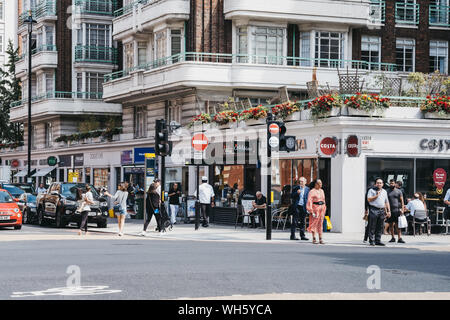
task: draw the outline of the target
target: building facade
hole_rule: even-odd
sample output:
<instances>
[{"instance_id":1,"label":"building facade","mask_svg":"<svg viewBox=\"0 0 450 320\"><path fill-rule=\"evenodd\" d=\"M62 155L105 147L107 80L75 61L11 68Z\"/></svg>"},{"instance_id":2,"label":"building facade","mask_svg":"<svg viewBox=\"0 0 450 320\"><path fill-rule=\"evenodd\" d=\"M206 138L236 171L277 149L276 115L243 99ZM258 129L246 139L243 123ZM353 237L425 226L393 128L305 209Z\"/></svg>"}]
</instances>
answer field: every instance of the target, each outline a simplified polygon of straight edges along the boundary
<instances>
[{"instance_id":1,"label":"building facade","mask_svg":"<svg viewBox=\"0 0 450 320\"><path fill-rule=\"evenodd\" d=\"M11 1L1 0L0 3L0 67L3 68L4 64L8 62L8 58L6 52L9 41L12 41L14 47L17 47L17 19L15 19L18 10L16 1Z\"/></svg>"}]
</instances>

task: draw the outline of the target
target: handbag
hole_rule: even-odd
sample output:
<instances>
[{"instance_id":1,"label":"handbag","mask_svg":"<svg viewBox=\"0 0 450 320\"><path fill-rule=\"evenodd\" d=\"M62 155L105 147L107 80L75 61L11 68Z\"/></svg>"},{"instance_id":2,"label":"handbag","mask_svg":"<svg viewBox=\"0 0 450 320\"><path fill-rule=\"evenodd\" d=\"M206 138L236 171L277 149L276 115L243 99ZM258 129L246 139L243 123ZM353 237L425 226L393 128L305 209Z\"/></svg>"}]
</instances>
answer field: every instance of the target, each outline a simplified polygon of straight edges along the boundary
<instances>
[{"instance_id":1,"label":"handbag","mask_svg":"<svg viewBox=\"0 0 450 320\"><path fill-rule=\"evenodd\" d=\"M405 215L400 215L398 219L398 228L407 228L407 220Z\"/></svg>"},{"instance_id":2,"label":"handbag","mask_svg":"<svg viewBox=\"0 0 450 320\"><path fill-rule=\"evenodd\" d=\"M325 218L327 222L327 231L331 230L332 228L332 226L331 221L329 216L325 216Z\"/></svg>"}]
</instances>

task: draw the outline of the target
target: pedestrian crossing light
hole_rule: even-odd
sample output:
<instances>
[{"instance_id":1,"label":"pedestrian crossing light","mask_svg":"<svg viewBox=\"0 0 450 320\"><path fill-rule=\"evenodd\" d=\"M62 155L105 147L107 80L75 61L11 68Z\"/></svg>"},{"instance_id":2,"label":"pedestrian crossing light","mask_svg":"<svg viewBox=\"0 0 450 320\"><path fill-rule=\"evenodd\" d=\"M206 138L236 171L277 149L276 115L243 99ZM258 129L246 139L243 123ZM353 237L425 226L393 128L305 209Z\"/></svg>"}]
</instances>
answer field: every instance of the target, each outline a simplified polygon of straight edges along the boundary
<instances>
[{"instance_id":1,"label":"pedestrian crossing light","mask_svg":"<svg viewBox=\"0 0 450 320\"><path fill-rule=\"evenodd\" d=\"M155 133L155 151L156 155L163 156L170 156L171 154L172 149L172 145L170 141L169 140L169 131L165 120L163 119L159 119L161 120L156 120Z\"/></svg>"}]
</instances>

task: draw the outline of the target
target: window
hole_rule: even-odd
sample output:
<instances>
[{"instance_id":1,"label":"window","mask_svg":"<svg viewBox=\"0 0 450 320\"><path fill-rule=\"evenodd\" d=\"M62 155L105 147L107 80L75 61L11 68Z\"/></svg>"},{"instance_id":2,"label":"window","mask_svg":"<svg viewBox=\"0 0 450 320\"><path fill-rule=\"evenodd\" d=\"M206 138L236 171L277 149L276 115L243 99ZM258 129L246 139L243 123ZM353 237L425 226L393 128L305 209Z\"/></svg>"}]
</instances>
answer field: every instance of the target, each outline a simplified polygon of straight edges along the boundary
<instances>
[{"instance_id":1,"label":"window","mask_svg":"<svg viewBox=\"0 0 450 320\"><path fill-rule=\"evenodd\" d=\"M146 64L147 62L147 43L145 42L138 42L138 66L141 66Z\"/></svg>"},{"instance_id":2,"label":"window","mask_svg":"<svg viewBox=\"0 0 450 320\"><path fill-rule=\"evenodd\" d=\"M31 128L31 147L32 149L36 149L36 138L37 130L36 125L32 125Z\"/></svg>"},{"instance_id":3,"label":"window","mask_svg":"<svg viewBox=\"0 0 450 320\"><path fill-rule=\"evenodd\" d=\"M110 47L110 25L100 24L86 24L86 45L88 46Z\"/></svg>"},{"instance_id":4,"label":"window","mask_svg":"<svg viewBox=\"0 0 450 320\"><path fill-rule=\"evenodd\" d=\"M182 50L181 51L182 41L182 37L181 30L173 29L175 30L171 30L171 54L172 56L180 54ZM178 57L173 57L172 60L173 63L177 62L181 59Z\"/></svg>"},{"instance_id":5,"label":"window","mask_svg":"<svg viewBox=\"0 0 450 320\"><path fill-rule=\"evenodd\" d=\"M240 27L238 28L237 29L237 46L238 44L237 53L239 55L236 62L243 63L248 63L248 28L246 27Z\"/></svg>"},{"instance_id":6,"label":"window","mask_svg":"<svg viewBox=\"0 0 450 320\"><path fill-rule=\"evenodd\" d=\"M53 144L53 127L51 122L45 124L45 143L46 147L51 147Z\"/></svg>"},{"instance_id":7,"label":"window","mask_svg":"<svg viewBox=\"0 0 450 320\"><path fill-rule=\"evenodd\" d=\"M301 32L300 37L300 54L301 60L300 65L303 66L311 66L311 33L309 32Z\"/></svg>"},{"instance_id":8,"label":"window","mask_svg":"<svg viewBox=\"0 0 450 320\"><path fill-rule=\"evenodd\" d=\"M170 123L173 121L175 121L181 124L181 111L182 107L179 105L172 105L170 106L169 107L169 119L168 123Z\"/></svg>"},{"instance_id":9,"label":"window","mask_svg":"<svg viewBox=\"0 0 450 320\"><path fill-rule=\"evenodd\" d=\"M343 61L336 61L344 59L344 34L335 32L325 32L319 31L315 33L315 66L335 68L336 67L344 67Z\"/></svg>"},{"instance_id":10,"label":"window","mask_svg":"<svg viewBox=\"0 0 450 320\"><path fill-rule=\"evenodd\" d=\"M54 90L54 73L50 72L46 72L45 75L45 81L46 89L45 89L47 93L55 91Z\"/></svg>"},{"instance_id":11,"label":"window","mask_svg":"<svg viewBox=\"0 0 450 320\"><path fill-rule=\"evenodd\" d=\"M4 5L3 1L0 1L0 20L4 20Z\"/></svg>"},{"instance_id":12,"label":"window","mask_svg":"<svg viewBox=\"0 0 450 320\"><path fill-rule=\"evenodd\" d=\"M97 99L101 98L101 94L103 93L103 83L104 75L106 74L100 73L88 73L90 72L86 73L86 92L88 92L88 98L93 99Z\"/></svg>"},{"instance_id":13,"label":"window","mask_svg":"<svg viewBox=\"0 0 450 320\"><path fill-rule=\"evenodd\" d=\"M81 98L81 94L83 91L83 74L81 73L77 73L76 76L77 90L78 94L78 98Z\"/></svg>"},{"instance_id":14,"label":"window","mask_svg":"<svg viewBox=\"0 0 450 320\"><path fill-rule=\"evenodd\" d=\"M362 36L361 47L361 60L369 62L368 68L372 70L380 70L380 63L381 53L380 55L381 47L381 38L374 36Z\"/></svg>"},{"instance_id":15,"label":"window","mask_svg":"<svg viewBox=\"0 0 450 320\"><path fill-rule=\"evenodd\" d=\"M3 45L3 35L0 35L0 53L3 53L4 50Z\"/></svg>"},{"instance_id":16,"label":"window","mask_svg":"<svg viewBox=\"0 0 450 320\"><path fill-rule=\"evenodd\" d=\"M396 71L410 72L414 72L415 68L415 39L397 39L396 44L396 62L398 70Z\"/></svg>"},{"instance_id":17,"label":"window","mask_svg":"<svg viewBox=\"0 0 450 320\"><path fill-rule=\"evenodd\" d=\"M125 57L125 62L127 71L128 70L132 69L134 66L134 53L133 42L131 42L124 45Z\"/></svg>"},{"instance_id":18,"label":"window","mask_svg":"<svg viewBox=\"0 0 450 320\"><path fill-rule=\"evenodd\" d=\"M450 26L450 1L448 0L431 0L430 5L429 21L431 26L441 26L446 27Z\"/></svg>"},{"instance_id":19,"label":"window","mask_svg":"<svg viewBox=\"0 0 450 320\"><path fill-rule=\"evenodd\" d=\"M45 26L46 41L47 49L45 50L51 50L51 45L52 47L54 43L53 30L54 30L53 26Z\"/></svg>"},{"instance_id":20,"label":"window","mask_svg":"<svg viewBox=\"0 0 450 320\"><path fill-rule=\"evenodd\" d=\"M442 74L448 74L448 41L440 41L434 40L430 41L430 45L429 66L429 72L433 72L437 70Z\"/></svg>"},{"instance_id":21,"label":"window","mask_svg":"<svg viewBox=\"0 0 450 320\"><path fill-rule=\"evenodd\" d=\"M252 38L252 52L255 58L256 63L265 64L283 64L283 53L285 41L285 28L257 27L253 27Z\"/></svg>"},{"instance_id":22,"label":"window","mask_svg":"<svg viewBox=\"0 0 450 320\"><path fill-rule=\"evenodd\" d=\"M419 20L419 6L420 5L416 4L416 0L397 0L396 3L396 22L402 24L418 24Z\"/></svg>"},{"instance_id":23,"label":"window","mask_svg":"<svg viewBox=\"0 0 450 320\"><path fill-rule=\"evenodd\" d=\"M146 136L147 130L146 131L147 118L146 107L135 107L134 110L134 122L135 134L135 138L142 138Z\"/></svg>"},{"instance_id":24,"label":"window","mask_svg":"<svg viewBox=\"0 0 450 320\"><path fill-rule=\"evenodd\" d=\"M166 31L162 31L155 34L156 52L155 61L157 65L161 65L162 63L161 61L157 61L159 60L165 57L166 57L167 47L166 42Z\"/></svg>"}]
</instances>

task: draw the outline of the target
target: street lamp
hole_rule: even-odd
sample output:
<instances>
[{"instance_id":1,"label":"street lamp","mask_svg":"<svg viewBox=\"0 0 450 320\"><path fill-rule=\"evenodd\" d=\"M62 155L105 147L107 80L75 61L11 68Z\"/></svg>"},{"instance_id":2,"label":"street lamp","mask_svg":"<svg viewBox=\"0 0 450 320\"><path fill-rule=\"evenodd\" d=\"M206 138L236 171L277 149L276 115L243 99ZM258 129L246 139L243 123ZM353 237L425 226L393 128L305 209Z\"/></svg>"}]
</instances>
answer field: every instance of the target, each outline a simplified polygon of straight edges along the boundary
<instances>
[{"instance_id":1,"label":"street lamp","mask_svg":"<svg viewBox=\"0 0 450 320\"><path fill-rule=\"evenodd\" d=\"M31 82L32 74L32 33L33 23L37 23L32 17L32 12L31 8L28 12L28 18L24 21L28 26L28 145L27 149L28 155L28 167L27 178L29 183L31 179L31 108L32 96L31 98L32 90L32 80Z\"/></svg>"}]
</instances>

